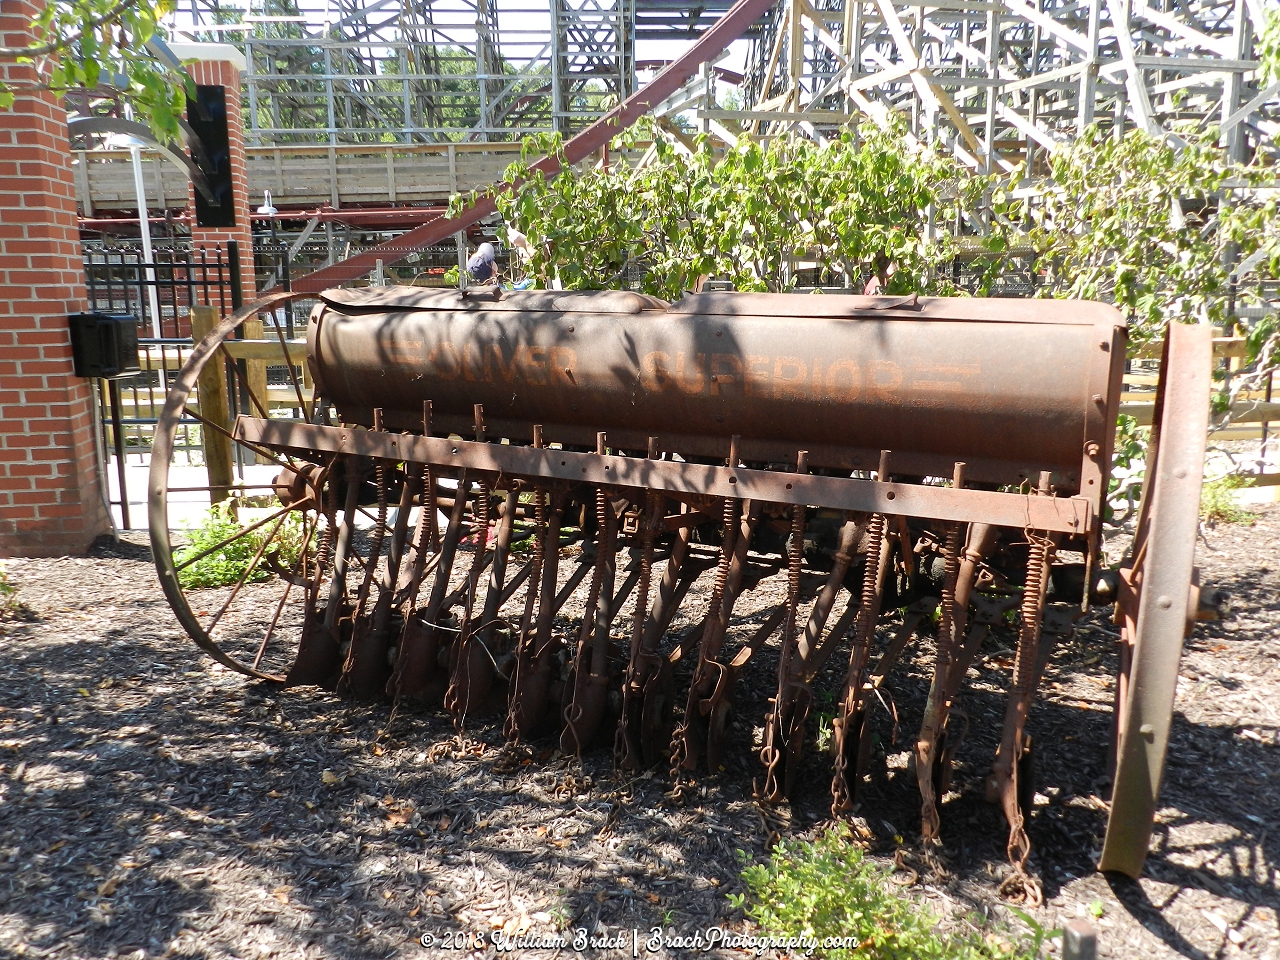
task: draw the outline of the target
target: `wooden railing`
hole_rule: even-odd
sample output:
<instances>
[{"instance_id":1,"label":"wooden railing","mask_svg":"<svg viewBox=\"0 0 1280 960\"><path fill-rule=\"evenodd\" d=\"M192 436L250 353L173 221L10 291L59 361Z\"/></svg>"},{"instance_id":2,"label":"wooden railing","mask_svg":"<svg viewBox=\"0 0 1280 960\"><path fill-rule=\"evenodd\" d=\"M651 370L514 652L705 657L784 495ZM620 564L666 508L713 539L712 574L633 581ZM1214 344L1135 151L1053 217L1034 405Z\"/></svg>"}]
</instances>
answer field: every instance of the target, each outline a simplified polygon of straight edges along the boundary
<instances>
[{"instance_id":1,"label":"wooden railing","mask_svg":"<svg viewBox=\"0 0 1280 960\"><path fill-rule=\"evenodd\" d=\"M249 196L259 198L269 189L276 206L295 207L343 206L353 204L444 203L452 194L481 188L501 179L506 167L520 156L520 143L462 143L454 144L321 145L252 147L246 148ZM84 215L90 216L99 210L134 210L137 203L129 152L122 150L73 151L77 194ZM160 208L185 207L188 193L186 176L175 165L150 155L143 156L143 180L149 203Z\"/></svg>"}]
</instances>

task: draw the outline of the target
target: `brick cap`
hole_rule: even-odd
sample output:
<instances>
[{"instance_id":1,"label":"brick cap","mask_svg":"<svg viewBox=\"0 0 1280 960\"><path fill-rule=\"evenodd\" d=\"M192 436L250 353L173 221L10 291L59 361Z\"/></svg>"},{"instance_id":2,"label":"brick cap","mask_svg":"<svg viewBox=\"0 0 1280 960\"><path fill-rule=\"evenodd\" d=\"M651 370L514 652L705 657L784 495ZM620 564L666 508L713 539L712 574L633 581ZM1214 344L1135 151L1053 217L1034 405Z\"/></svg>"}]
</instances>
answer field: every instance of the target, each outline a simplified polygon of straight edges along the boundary
<instances>
[{"instance_id":1,"label":"brick cap","mask_svg":"<svg viewBox=\"0 0 1280 960\"><path fill-rule=\"evenodd\" d=\"M228 62L242 72L247 71L247 62L244 54L233 45L224 43L169 41L166 45L181 61Z\"/></svg>"}]
</instances>

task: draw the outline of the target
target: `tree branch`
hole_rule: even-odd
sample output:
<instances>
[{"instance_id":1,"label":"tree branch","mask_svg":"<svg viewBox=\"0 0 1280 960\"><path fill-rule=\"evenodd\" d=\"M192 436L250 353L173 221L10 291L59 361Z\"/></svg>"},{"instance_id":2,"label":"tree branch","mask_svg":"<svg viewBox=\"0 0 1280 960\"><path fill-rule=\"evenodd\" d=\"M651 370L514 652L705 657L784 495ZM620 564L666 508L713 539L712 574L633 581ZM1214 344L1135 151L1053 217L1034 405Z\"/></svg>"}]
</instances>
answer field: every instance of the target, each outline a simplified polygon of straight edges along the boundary
<instances>
[{"instance_id":1,"label":"tree branch","mask_svg":"<svg viewBox=\"0 0 1280 960\"><path fill-rule=\"evenodd\" d=\"M0 47L0 58L9 59L44 56L64 48L82 38L86 29L91 30L103 25L117 18L133 4L134 0L120 0L114 7L90 21L87 26L66 36L43 44L24 47Z\"/></svg>"}]
</instances>

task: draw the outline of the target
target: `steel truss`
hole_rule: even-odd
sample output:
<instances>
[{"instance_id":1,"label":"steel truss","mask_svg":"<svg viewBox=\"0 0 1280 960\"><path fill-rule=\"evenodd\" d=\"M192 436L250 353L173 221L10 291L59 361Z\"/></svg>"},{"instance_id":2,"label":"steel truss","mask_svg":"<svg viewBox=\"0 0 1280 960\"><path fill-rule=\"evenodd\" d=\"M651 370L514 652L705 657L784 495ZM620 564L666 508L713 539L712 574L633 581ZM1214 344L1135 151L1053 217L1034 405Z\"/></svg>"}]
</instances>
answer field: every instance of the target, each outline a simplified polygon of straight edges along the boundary
<instances>
[{"instance_id":1,"label":"steel truss","mask_svg":"<svg viewBox=\"0 0 1280 960\"><path fill-rule=\"evenodd\" d=\"M191 0L177 17L177 33L192 39L231 42L242 48L249 63L244 82L247 145L477 142L508 141L542 131L577 132L635 89L633 0L251 0L248 11L215 0Z\"/></svg>"},{"instance_id":2,"label":"steel truss","mask_svg":"<svg viewBox=\"0 0 1280 960\"><path fill-rule=\"evenodd\" d=\"M927 0L783 0L752 46L742 111L704 109L701 118L712 125L728 120L758 136L796 127L821 138L856 116L887 124L892 112L905 116L911 137L947 146L971 168L989 171L1027 160L1032 173L1043 172L1046 154L1093 122L1117 130L1136 127L1173 139L1216 123L1230 155L1239 161L1276 153L1280 116L1280 81L1263 86L1254 52L1267 0Z\"/></svg>"}]
</instances>

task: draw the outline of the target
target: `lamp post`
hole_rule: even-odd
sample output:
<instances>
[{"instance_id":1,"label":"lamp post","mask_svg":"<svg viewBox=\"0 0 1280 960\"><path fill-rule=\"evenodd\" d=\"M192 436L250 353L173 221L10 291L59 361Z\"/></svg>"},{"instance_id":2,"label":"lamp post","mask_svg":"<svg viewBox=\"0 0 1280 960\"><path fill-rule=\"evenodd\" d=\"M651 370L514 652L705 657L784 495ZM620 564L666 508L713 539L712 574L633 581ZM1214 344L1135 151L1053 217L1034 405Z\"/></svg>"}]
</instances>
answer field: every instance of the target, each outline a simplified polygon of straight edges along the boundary
<instances>
[{"instance_id":1,"label":"lamp post","mask_svg":"<svg viewBox=\"0 0 1280 960\"><path fill-rule=\"evenodd\" d=\"M143 266L140 272L140 278L147 291L147 305L150 311L152 336L157 339L163 337L155 272L153 267L154 259L150 231L149 214L141 164L141 149L147 145L141 139L125 134L112 134L105 138L104 146L119 148L123 147L129 150L139 217L139 224ZM131 119L133 114L129 111L126 115Z\"/></svg>"},{"instance_id":2,"label":"lamp post","mask_svg":"<svg viewBox=\"0 0 1280 960\"><path fill-rule=\"evenodd\" d=\"M280 252L276 249L277 243L277 227L275 217L278 211L273 205L270 191L266 190L264 194L264 203L257 210L258 215L269 218L270 222L270 233L272 253L274 260L274 280L278 283L281 275Z\"/></svg>"}]
</instances>

